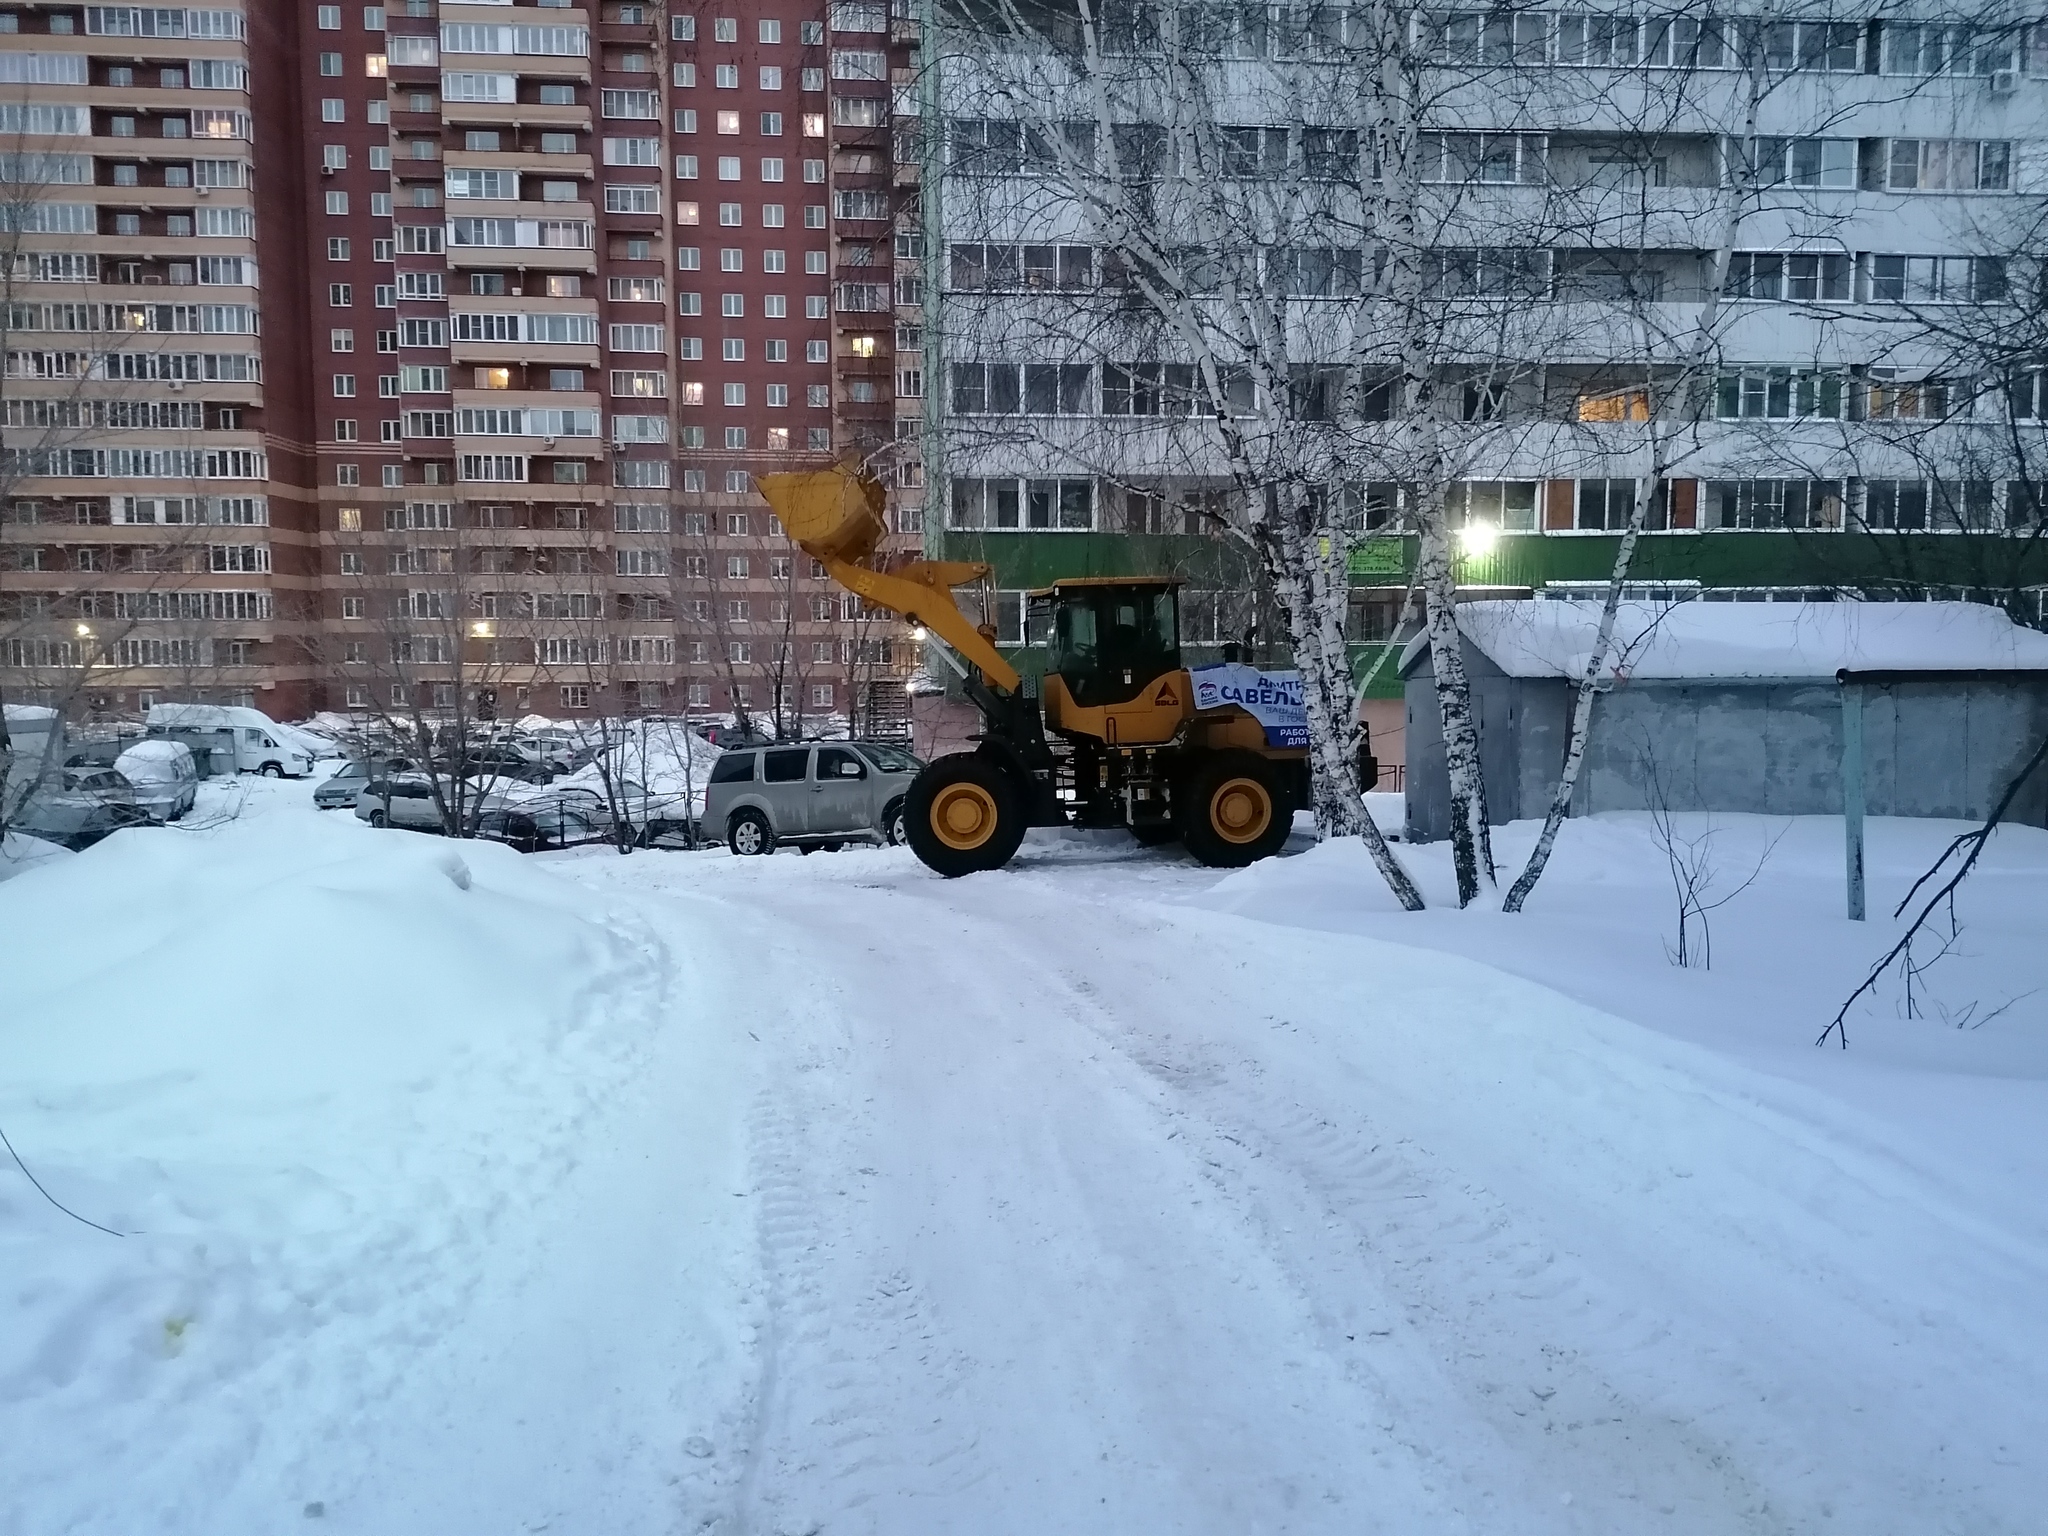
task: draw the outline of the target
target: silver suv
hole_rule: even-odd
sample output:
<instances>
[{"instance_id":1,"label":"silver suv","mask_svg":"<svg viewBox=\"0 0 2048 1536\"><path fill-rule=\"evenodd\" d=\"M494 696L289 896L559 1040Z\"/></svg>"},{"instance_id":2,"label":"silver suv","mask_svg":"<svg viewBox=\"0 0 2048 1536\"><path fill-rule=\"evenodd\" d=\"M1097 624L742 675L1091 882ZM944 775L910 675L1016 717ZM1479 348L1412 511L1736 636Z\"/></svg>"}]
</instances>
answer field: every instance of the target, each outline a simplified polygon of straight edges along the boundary
<instances>
[{"instance_id":1,"label":"silver suv","mask_svg":"<svg viewBox=\"0 0 2048 1536\"><path fill-rule=\"evenodd\" d=\"M703 826L710 835L724 834L735 855L767 854L779 843L832 849L853 840L901 843L904 795L923 763L902 749L879 743L856 742L745 748L724 753L708 779Z\"/></svg>"}]
</instances>

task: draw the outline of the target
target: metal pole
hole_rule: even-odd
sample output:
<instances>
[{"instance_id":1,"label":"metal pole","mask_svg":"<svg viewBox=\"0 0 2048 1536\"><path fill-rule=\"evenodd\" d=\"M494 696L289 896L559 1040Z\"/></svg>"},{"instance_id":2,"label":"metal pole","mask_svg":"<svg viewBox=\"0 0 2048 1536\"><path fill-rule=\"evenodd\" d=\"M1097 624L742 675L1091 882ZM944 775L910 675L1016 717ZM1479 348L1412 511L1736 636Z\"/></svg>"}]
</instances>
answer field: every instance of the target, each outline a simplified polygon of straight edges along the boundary
<instances>
[{"instance_id":1,"label":"metal pole","mask_svg":"<svg viewBox=\"0 0 2048 1536\"><path fill-rule=\"evenodd\" d=\"M1861 685L1846 682L1842 689L1842 786L1844 815L1847 896L1847 917L1855 922L1866 918L1864 824L1865 806L1863 700Z\"/></svg>"}]
</instances>

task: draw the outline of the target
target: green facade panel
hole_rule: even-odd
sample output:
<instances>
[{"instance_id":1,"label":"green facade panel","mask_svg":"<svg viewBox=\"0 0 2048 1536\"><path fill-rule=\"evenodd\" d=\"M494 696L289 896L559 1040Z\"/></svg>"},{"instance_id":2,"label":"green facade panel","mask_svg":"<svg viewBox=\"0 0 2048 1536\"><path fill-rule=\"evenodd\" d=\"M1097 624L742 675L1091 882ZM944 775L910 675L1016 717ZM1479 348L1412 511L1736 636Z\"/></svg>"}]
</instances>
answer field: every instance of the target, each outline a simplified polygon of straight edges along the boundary
<instances>
[{"instance_id":1,"label":"green facade panel","mask_svg":"<svg viewBox=\"0 0 2048 1536\"><path fill-rule=\"evenodd\" d=\"M1732 532L1646 534L1639 540L1630 579L1636 582L1697 582L1704 588L1772 587L1949 588L2000 590L2048 584L2048 548L2040 531L1991 534L1912 532L1836 533ZM999 590L1035 589L1074 576L1180 575L1197 589L1251 586L1255 567L1249 552L1216 539L1168 535L943 532L930 541L938 558L988 562ZM1489 551L1460 553L1457 568L1461 586L1535 589L1549 582L1604 582L1611 574L1620 539L1612 534L1503 534ZM1352 551L1348 567L1355 587L1404 586L1414 568L1418 540L1411 536L1363 539ZM1398 697L1402 689L1391 658L1367 690L1370 697ZM1026 647L1005 653L1025 673L1042 672L1043 650ZM1355 675L1363 677L1383 648L1377 645L1352 646Z\"/></svg>"}]
</instances>

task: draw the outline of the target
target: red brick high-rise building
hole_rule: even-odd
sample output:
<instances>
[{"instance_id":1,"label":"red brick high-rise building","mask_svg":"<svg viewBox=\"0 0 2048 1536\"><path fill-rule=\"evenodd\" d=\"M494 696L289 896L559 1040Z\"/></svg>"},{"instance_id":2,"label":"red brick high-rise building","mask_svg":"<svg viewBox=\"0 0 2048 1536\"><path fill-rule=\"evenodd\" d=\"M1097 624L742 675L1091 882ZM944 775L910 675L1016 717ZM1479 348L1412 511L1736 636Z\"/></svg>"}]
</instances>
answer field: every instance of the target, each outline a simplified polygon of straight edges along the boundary
<instances>
[{"instance_id":1,"label":"red brick high-rise building","mask_svg":"<svg viewBox=\"0 0 2048 1536\"><path fill-rule=\"evenodd\" d=\"M864 726L896 713L909 656L894 626L863 616L783 540L751 486L754 474L860 456L898 488L897 529L919 527L915 436L898 431L899 385L913 405L922 372L897 346L918 341L914 175L893 151L915 38L878 3L472 4L280 4L200 10L0 3L0 73L19 94L0 167L11 233L4 547L0 546L0 682L11 699L75 686L112 713L173 697L253 702L284 718L322 707L372 713L478 704L499 714L738 710L793 731L851 714ZM37 327L114 333L80 348L17 334Z\"/></svg>"}]
</instances>

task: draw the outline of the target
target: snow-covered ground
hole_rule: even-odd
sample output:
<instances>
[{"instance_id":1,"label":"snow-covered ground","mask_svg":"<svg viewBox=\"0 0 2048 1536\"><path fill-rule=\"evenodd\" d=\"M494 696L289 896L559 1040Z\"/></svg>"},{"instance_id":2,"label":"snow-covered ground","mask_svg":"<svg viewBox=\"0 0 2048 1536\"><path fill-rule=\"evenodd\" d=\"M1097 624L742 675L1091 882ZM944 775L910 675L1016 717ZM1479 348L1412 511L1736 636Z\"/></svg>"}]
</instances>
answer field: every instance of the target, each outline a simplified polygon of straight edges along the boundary
<instances>
[{"instance_id":1,"label":"snow-covered ground","mask_svg":"<svg viewBox=\"0 0 2048 1536\"><path fill-rule=\"evenodd\" d=\"M0 1167L0 1536L69 1532L466 1532L1035 1533L2038 1532L2048 1499L2048 1209L2048 992L2041 989L2048 834L2003 832L1960 904L1962 939L1931 975L1930 1018L1899 1019L1895 987L1853 1018L1848 1052L1810 1044L1889 930L1842 921L1839 824L1726 820L1713 845L1724 889L1762 874L1714 918L1712 971L1668 965L1670 884L1642 819L1574 822L1528 914L1397 913L1357 848L1334 844L1226 876L1113 836L1033 837L1011 870L940 883L900 850L769 857L591 850L532 859L312 813L305 785L259 784L212 830L133 832L0 884L8 1007L0 1012L0 1125L56 1198L127 1237L80 1226ZM1872 822L1873 913L1886 911L1955 826ZM1450 886L1441 848L1401 849L1435 900ZM1528 829L1497 838L1510 868Z\"/></svg>"}]
</instances>

